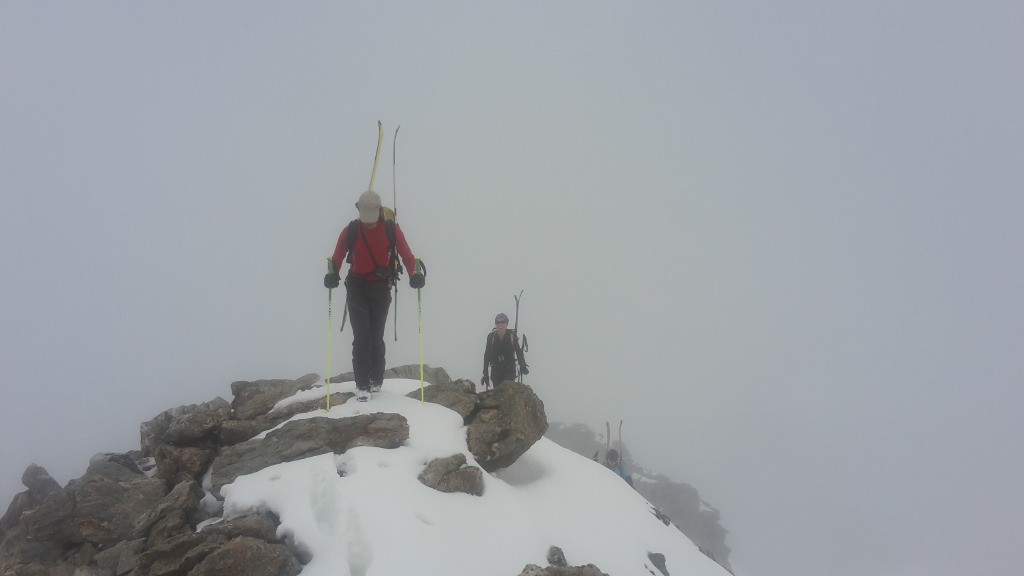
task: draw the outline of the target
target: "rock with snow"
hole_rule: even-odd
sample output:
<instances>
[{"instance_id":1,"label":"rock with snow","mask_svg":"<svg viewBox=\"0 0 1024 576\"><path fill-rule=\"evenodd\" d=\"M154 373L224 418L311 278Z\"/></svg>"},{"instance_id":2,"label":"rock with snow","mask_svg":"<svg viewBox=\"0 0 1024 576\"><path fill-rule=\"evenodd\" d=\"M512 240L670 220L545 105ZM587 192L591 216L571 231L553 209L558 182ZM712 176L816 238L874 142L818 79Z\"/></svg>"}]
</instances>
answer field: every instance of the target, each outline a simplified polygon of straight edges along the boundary
<instances>
[{"instance_id":1,"label":"rock with snow","mask_svg":"<svg viewBox=\"0 0 1024 576\"><path fill-rule=\"evenodd\" d=\"M288 404L281 409L276 405L268 413L259 415L251 419L231 419L223 423L221 427L220 442L221 446L228 446L248 440L261 433L272 429L296 415L317 410L327 406L326 395L301 402ZM355 395L351 393L332 392L330 399L330 406L338 406L345 403Z\"/></svg>"},{"instance_id":2,"label":"rock with snow","mask_svg":"<svg viewBox=\"0 0 1024 576\"><path fill-rule=\"evenodd\" d=\"M136 558L135 571L137 575L159 576L196 575L200 569L206 574L214 574L213 569L223 570L222 574L287 574L296 575L300 564L276 533L276 522L265 515L256 513L212 525L198 532L184 532L151 545ZM276 572L265 572L267 566L273 566Z\"/></svg>"},{"instance_id":3,"label":"rock with snow","mask_svg":"<svg viewBox=\"0 0 1024 576\"><path fill-rule=\"evenodd\" d=\"M453 381L437 384L426 385L422 390L414 390L406 395L414 399L420 399L422 395L424 401L442 405L460 414L467 421L478 409L480 400L476 392L475 383L469 380L461 379Z\"/></svg>"},{"instance_id":4,"label":"rock with snow","mask_svg":"<svg viewBox=\"0 0 1024 576\"><path fill-rule=\"evenodd\" d=\"M231 384L233 417L242 420L249 420L261 415L266 414L272 410L278 402L295 394L300 391L310 389L320 381L320 375L311 373L295 380L285 380L281 379L250 381L236 381Z\"/></svg>"},{"instance_id":5,"label":"rock with snow","mask_svg":"<svg viewBox=\"0 0 1024 576\"><path fill-rule=\"evenodd\" d=\"M327 453L342 453L354 446L370 446L384 448L395 448L408 438L409 431L408 424L401 415L378 413L341 419L318 417L290 422L260 438L256 438L223 449L212 465L212 482L215 493L222 486L233 481L236 477L258 471L273 465Z\"/></svg>"},{"instance_id":6,"label":"rock with snow","mask_svg":"<svg viewBox=\"0 0 1024 576\"><path fill-rule=\"evenodd\" d=\"M436 490L449 493L458 492L479 496L483 493L483 482L481 469L474 466L466 466L466 456L460 453L449 457L436 459L430 462L418 477L421 483Z\"/></svg>"}]
</instances>

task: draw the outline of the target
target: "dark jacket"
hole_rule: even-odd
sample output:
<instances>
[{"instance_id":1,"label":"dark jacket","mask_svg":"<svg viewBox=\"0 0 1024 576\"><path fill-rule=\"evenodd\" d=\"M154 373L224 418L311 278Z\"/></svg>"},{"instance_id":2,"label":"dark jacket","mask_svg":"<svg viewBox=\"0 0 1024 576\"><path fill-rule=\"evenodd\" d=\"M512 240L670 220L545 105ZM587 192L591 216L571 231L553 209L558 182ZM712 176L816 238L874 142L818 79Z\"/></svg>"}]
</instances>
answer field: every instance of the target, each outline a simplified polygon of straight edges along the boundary
<instances>
[{"instance_id":1,"label":"dark jacket","mask_svg":"<svg viewBox=\"0 0 1024 576\"><path fill-rule=\"evenodd\" d=\"M487 375L489 366L491 367L491 382L496 385L505 380L515 379L516 373L516 363L525 364L524 356L514 329L507 329L504 339L499 337L496 329L489 333L486 339L484 358L484 374Z\"/></svg>"}]
</instances>

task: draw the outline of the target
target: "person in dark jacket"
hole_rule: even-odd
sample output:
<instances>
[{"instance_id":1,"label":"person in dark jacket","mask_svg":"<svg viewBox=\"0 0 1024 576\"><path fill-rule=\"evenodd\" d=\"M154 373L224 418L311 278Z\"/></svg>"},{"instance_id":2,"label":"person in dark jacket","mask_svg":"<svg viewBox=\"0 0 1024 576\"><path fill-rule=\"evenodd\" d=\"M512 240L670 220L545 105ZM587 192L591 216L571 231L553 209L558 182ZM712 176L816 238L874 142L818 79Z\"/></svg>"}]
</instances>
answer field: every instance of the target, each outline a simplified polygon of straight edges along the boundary
<instances>
[{"instance_id":1,"label":"person in dark jacket","mask_svg":"<svg viewBox=\"0 0 1024 576\"><path fill-rule=\"evenodd\" d=\"M385 210L377 193L371 190L362 194L356 204L360 217L348 225L340 234L332 258L333 267L324 280L325 288L339 287L341 266L351 250L349 271L345 281L347 297L346 302L353 332L352 361L358 401L368 400L372 392L380 391L386 362L385 355L384 332L391 301L391 290L397 279L397 268L395 259L400 257L410 275L410 287L423 288L425 277L416 271L416 260L401 229L395 221L385 221ZM354 230L354 237L349 237Z\"/></svg>"},{"instance_id":2,"label":"person in dark jacket","mask_svg":"<svg viewBox=\"0 0 1024 576\"><path fill-rule=\"evenodd\" d=\"M492 383L496 385L508 380L516 380L516 362L523 376L529 373L515 330L508 329L508 317L502 312L495 317L495 328L487 335L485 347L483 375L481 383L486 390Z\"/></svg>"}]
</instances>

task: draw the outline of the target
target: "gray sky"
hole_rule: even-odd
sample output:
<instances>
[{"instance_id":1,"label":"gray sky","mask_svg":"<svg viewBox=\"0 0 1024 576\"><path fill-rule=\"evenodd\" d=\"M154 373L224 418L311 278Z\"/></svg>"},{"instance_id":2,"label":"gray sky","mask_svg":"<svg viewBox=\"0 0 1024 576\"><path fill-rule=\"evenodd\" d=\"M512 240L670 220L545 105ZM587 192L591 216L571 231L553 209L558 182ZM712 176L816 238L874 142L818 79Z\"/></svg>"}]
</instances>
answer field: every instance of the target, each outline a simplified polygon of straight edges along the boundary
<instances>
[{"instance_id":1,"label":"gray sky","mask_svg":"<svg viewBox=\"0 0 1024 576\"><path fill-rule=\"evenodd\" d=\"M400 124L397 173L399 222L430 271L423 301L424 359L458 377L479 378L483 340L497 311L513 312L513 294L525 289L520 325L531 341L529 382L545 401L550 418L592 424L625 419L624 438L639 460L693 486L722 513L738 574L759 576L1020 574L1024 569L1024 423L1024 271L1024 162L1024 5L1018 2L870 2L600 2L434 3L0 3L0 376L3 382L0 500L6 507L31 461L44 466L62 483L82 473L92 453L137 448L139 424L167 408L229 396L229 382L327 371L325 259L369 179L378 118L389 135L376 188L391 199L390 133ZM404 285L399 297L399 342L389 341L389 365L418 362L415 292ZM334 337L333 372L350 370L349 333Z\"/></svg>"}]
</instances>

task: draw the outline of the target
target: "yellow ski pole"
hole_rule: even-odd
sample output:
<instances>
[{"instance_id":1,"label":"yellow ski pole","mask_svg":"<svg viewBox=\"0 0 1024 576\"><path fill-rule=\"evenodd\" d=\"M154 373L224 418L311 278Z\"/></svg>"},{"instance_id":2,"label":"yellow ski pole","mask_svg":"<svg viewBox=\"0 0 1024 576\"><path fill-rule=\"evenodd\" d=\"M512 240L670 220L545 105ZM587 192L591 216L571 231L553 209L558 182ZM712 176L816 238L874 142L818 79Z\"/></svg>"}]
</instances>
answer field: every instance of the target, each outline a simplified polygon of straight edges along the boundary
<instances>
[{"instance_id":1,"label":"yellow ski pole","mask_svg":"<svg viewBox=\"0 0 1024 576\"><path fill-rule=\"evenodd\" d=\"M332 289L329 289L328 306L328 319L327 342L327 365L326 390L326 410L329 411L331 406L330 401L331 394L330 389L331 374L332 322ZM330 274L335 272L333 260L328 256L328 270Z\"/></svg>"},{"instance_id":2,"label":"yellow ski pole","mask_svg":"<svg viewBox=\"0 0 1024 576\"><path fill-rule=\"evenodd\" d=\"M419 332L419 349L420 371L421 395L421 403L424 403L424 378L423 355L422 323L421 289L417 289L418 314Z\"/></svg>"}]
</instances>

